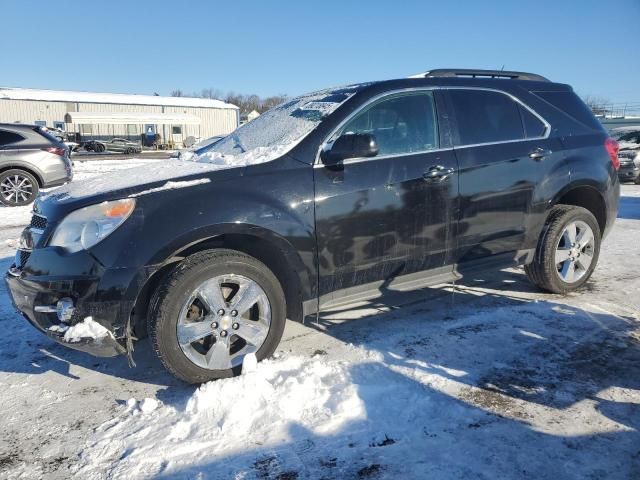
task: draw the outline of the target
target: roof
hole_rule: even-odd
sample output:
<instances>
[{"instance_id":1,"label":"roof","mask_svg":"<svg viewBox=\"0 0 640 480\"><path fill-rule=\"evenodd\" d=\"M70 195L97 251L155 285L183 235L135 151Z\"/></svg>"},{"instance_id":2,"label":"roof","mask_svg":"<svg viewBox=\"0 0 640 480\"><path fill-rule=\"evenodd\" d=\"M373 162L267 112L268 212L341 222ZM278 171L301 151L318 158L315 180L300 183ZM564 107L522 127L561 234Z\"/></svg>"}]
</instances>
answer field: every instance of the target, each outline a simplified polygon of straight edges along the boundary
<instances>
[{"instance_id":1,"label":"roof","mask_svg":"<svg viewBox=\"0 0 640 480\"><path fill-rule=\"evenodd\" d=\"M201 123L201 119L197 116L188 114L162 113L138 113L118 112L114 113L92 112L70 112L65 115L65 123L80 124L114 124L118 125L125 124L142 124L147 123L177 125L197 125Z\"/></svg>"},{"instance_id":2,"label":"roof","mask_svg":"<svg viewBox=\"0 0 640 480\"><path fill-rule=\"evenodd\" d=\"M64 102L120 104L195 107L226 109L238 109L238 107L220 100L188 97L172 97L149 95L102 93L98 93L75 91L66 91L0 87L0 99L26 100Z\"/></svg>"}]
</instances>

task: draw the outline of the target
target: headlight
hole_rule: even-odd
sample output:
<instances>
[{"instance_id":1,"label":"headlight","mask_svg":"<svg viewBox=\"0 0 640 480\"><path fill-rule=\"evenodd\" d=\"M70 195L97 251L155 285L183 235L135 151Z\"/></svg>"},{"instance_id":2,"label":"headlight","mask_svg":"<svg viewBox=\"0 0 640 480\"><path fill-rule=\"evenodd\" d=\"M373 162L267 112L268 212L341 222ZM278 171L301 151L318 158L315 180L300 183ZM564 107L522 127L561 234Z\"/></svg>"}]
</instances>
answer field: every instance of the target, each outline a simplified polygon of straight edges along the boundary
<instances>
[{"instance_id":1,"label":"headlight","mask_svg":"<svg viewBox=\"0 0 640 480\"><path fill-rule=\"evenodd\" d=\"M88 249L104 239L120 226L130 215L135 207L135 199L123 199L114 201L110 201L82 208L73 212L66 216L56 229L48 245L63 247L72 252Z\"/></svg>"}]
</instances>

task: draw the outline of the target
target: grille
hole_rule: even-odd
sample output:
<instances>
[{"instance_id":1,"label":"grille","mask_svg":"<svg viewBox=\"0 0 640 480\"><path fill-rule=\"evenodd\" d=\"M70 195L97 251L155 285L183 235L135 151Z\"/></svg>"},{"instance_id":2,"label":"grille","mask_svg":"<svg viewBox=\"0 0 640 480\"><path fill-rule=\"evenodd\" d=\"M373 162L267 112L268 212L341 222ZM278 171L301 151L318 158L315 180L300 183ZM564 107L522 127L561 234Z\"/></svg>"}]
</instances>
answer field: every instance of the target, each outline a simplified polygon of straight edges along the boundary
<instances>
[{"instance_id":1,"label":"grille","mask_svg":"<svg viewBox=\"0 0 640 480\"><path fill-rule=\"evenodd\" d=\"M16 253L15 259L15 263L17 268L22 268L24 265L28 260L31 254L31 252L30 251L22 250L17 250Z\"/></svg>"},{"instance_id":2,"label":"grille","mask_svg":"<svg viewBox=\"0 0 640 480\"><path fill-rule=\"evenodd\" d=\"M45 217L35 214L34 213L31 220L30 227L38 229L43 230L46 228L47 224L47 220Z\"/></svg>"}]
</instances>

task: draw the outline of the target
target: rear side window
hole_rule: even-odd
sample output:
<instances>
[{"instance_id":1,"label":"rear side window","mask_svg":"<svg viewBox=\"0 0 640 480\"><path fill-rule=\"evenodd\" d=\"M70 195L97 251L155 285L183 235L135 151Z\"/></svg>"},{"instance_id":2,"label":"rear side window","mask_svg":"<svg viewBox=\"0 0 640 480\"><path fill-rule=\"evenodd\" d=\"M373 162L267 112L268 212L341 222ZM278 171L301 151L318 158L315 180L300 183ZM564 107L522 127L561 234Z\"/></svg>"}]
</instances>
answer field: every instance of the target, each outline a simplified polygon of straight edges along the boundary
<instances>
[{"instance_id":1,"label":"rear side window","mask_svg":"<svg viewBox=\"0 0 640 480\"><path fill-rule=\"evenodd\" d=\"M602 130L603 128L599 121L597 120L589 108L574 92L566 91L542 92L538 91L533 93L577 121L586 126L593 129Z\"/></svg>"},{"instance_id":2,"label":"rear side window","mask_svg":"<svg viewBox=\"0 0 640 480\"><path fill-rule=\"evenodd\" d=\"M526 108L520 105L520 109L523 123L525 131L525 135L527 139L543 137L545 135L547 128L545 124L537 117L530 111Z\"/></svg>"},{"instance_id":3,"label":"rear side window","mask_svg":"<svg viewBox=\"0 0 640 480\"><path fill-rule=\"evenodd\" d=\"M468 145L525 139L519 104L506 95L498 92L475 90L450 89L449 93L456 118L461 145Z\"/></svg>"},{"instance_id":4,"label":"rear side window","mask_svg":"<svg viewBox=\"0 0 640 480\"><path fill-rule=\"evenodd\" d=\"M11 131L0 130L0 146L9 145L20 141L25 138L20 135Z\"/></svg>"}]
</instances>

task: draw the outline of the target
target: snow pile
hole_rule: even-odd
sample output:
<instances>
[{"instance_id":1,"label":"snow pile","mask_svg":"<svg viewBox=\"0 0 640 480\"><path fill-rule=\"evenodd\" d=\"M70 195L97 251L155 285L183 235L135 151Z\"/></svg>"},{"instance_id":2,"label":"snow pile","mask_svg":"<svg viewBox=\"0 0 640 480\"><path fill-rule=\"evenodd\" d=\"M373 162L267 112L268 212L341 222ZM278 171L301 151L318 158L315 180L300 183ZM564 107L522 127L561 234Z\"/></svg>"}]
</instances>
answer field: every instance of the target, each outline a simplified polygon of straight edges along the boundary
<instances>
[{"instance_id":1,"label":"snow pile","mask_svg":"<svg viewBox=\"0 0 640 480\"><path fill-rule=\"evenodd\" d=\"M121 417L98 428L97 433L99 438L82 453L77 473L83 478L100 478L106 468L111 477L136 478L155 475L192 467L206 461L244 452L256 446L274 446L292 439L295 427L319 435L333 434L354 421L366 419L366 410L358 394L358 386L351 381L348 362L329 362L298 357L291 357L283 360L272 360L259 363L255 369L238 377L204 384L196 391L183 408L161 405L151 398L138 402L134 399L129 400Z\"/></svg>"},{"instance_id":2,"label":"snow pile","mask_svg":"<svg viewBox=\"0 0 640 480\"><path fill-rule=\"evenodd\" d=\"M130 198L137 197L144 195L161 191L168 190L184 188L207 183L211 183L209 178L202 178L194 180L186 181L168 181L162 186L146 190L133 194L129 196Z\"/></svg>"},{"instance_id":3,"label":"snow pile","mask_svg":"<svg viewBox=\"0 0 640 480\"><path fill-rule=\"evenodd\" d=\"M95 321L89 316L82 321L66 329L64 335L64 341L69 342L78 342L84 339L98 339L110 335L110 331Z\"/></svg>"},{"instance_id":4,"label":"snow pile","mask_svg":"<svg viewBox=\"0 0 640 480\"><path fill-rule=\"evenodd\" d=\"M236 155L230 154L223 154L216 151L208 151L199 155L193 154L184 159L189 160L223 166L232 167L238 167L264 163L274 160L290 151L298 142L293 143L284 145L276 145L268 147L258 147L247 152Z\"/></svg>"}]
</instances>

